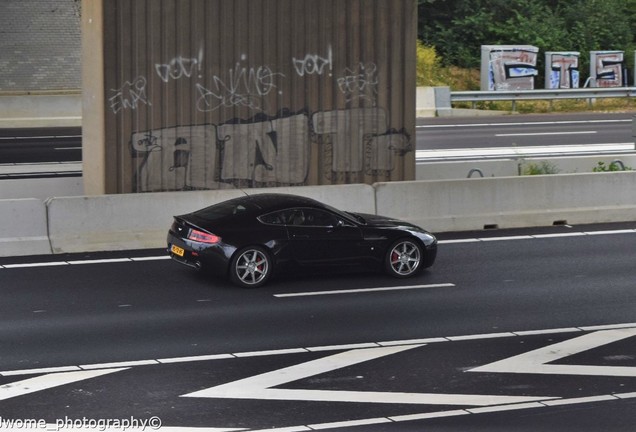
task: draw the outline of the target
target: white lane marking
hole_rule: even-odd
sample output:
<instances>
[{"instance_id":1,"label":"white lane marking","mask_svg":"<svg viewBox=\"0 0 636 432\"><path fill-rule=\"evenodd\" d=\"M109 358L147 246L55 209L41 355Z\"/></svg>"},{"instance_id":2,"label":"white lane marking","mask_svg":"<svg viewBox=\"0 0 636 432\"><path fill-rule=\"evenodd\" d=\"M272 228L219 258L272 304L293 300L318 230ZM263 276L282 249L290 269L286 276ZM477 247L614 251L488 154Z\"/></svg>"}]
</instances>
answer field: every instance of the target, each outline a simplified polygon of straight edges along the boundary
<instances>
[{"instance_id":1,"label":"white lane marking","mask_svg":"<svg viewBox=\"0 0 636 432\"><path fill-rule=\"evenodd\" d=\"M516 126L554 125L581 124L592 124L615 123L624 123L631 122L631 119L609 119L605 120L592 120L570 121L565 120L561 121L549 121L527 122L509 122L491 123L459 124L437 125L417 125L416 128L420 129L424 129L428 128L432 129L439 128L460 128L471 127Z\"/></svg>"},{"instance_id":2,"label":"white lane marking","mask_svg":"<svg viewBox=\"0 0 636 432\"><path fill-rule=\"evenodd\" d=\"M378 346L391 346L401 345L424 344L429 344L431 343L446 342L450 340L447 338L436 337L438 338L428 338L418 339L402 340L394 341L378 342Z\"/></svg>"},{"instance_id":3,"label":"white lane marking","mask_svg":"<svg viewBox=\"0 0 636 432\"><path fill-rule=\"evenodd\" d=\"M592 134L596 134L596 131L572 131L570 132L551 132L529 133L519 133L497 134L493 135L496 137L504 137L525 136L539 136L562 135L569 135Z\"/></svg>"},{"instance_id":4,"label":"white lane marking","mask_svg":"<svg viewBox=\"0 0 636 432\"><path fill-rule=\"evenodd\" d=\"M82 260L57 261L49 262L24 263L16 264L10 264L0 265L0 269L16 269L21 268L44 267L75 265L100 264L122 263L127 262L140 262L162 260L171 260L170 256L160 256L138 257L124 258L104 259Z\"/></svg>"},{"instance_id":5,"label":"white lane marking","mask_svg":"<svg viewBox=\"0 0 636 432\"><path fill-rule=\"evenodd\" d=\"M565 405L574 405L578 404L636 399L636 392L619 394L599 395L584 397L545 400L532 402L524 402L513 404L494 405L481 408L459 409L375 418L361 419L353 421L334 423L326 423L265 429L270 432L283 432L321 430L339 427L349 427L389 422L404 422L469 415L476 415L487 412L499 412L526 409L535 409ZM562 332L571 332L626 329L636 332L636 323L623 323L617 324L530 331L521 331L511 332L515 335L529 335L552 334ZM195 361L236 358L232 355L227 354L223 355L199 356L157 360L161 363L177 363ZM48 368L0 373L5 376L13 375L39 373L56 369L57 368ZM200 428L168 427L163 427L167 430L172 430L184 432L198 432ZM432 338L427 340L433 342L440 342L465 339L466 337L456 336L447 338ZM491 337L500 337L502 333L479 335L469 335L470 338L481 337L485 339ZM239 429L223 428L206 428L206 430L217 431L230 431ZM414 345L409 344L403 349L408 349ZM420 347L425 344L415 344Z\"/></svg>"},{"instance_id":6,"label":"white lane marking","mask_svg":"<svg viewBox=\"0 0 636 432\"><path fill-rule=\"evenodd\" d=\"M163 255L161 256L139 257L135 257L129 259L133 260L131 261L138 262L160 260L169 260L172 258L171 257L167 255Z\"/></svg>"},{"instance_id":7,"label":"white lane marking","mask_svg":"<svg viewBox=\"0 0 636 432\"><path fill-rule=\"evenodd\" d=\"M426 345L408 345L396 347L380 347L351 350L307 362L249 377L213 387L186 394L180 397L239 399L317 401L371 403L386 403L440 405L461 405L484 406L553 399L551 396L518 396L471 394L404 393L397 392L295 389L274 388L291 382L311 377L412 349L421 347Z\"/></svg>"},{"instance_id":8,"label":"white lane marking","mask_svg":"<svg viewBox=\"0 0 636 432\"><path fill-rule=\"evenodd\" d=\"M288 351L302 351L315 352L345 350L406 345L452 342L458 342L468 340L485 340L503 337L518 337L538 335L550 335L558 333L592 332L608 330L630 329L636 331L636 322L632 323L626 323L551 329L517 331L453 336L391 341L358 343L337 345L271 350L267 350L270 355L279 354L284 354ZM228 359L251 356L257 356L266 351L256 351L249 353L228 353L147 360L138 360L143 362L166 363L181 363L223 359ZM82 366L68 366L34 369L28 369L8 371L0 371L0 376L26 375L40 373L63 372L71 370L81 370L90 368L95 365L86 365Z\"/></svg>"},{"instance_id":9,"label":"white lane marking","mask_svg":"<svg viewBox=\"0 0 636 432\"><path fill-rule=\"evenodd\" d=\"M632 229L625 229L623 230L615 230L595 231L585 232L586 235L594 236L595 235L607 235L624 234L628 234L636 232L636 230Z\"/></svg>"},{"instance_id":10,"label":"white lane marking","mask_svg":"<svg viewBox=\"0 0 636 432\"><path fill-rule=\"evenodd\" d=\"M143 360L141 361L137 361L115 362L99 364L83 365L78 366L83 370L107 369L108 368L129 368L134 366L155 365L160 363L156 360Z\"/></svg>"},{"instance_id":11,"label":"white lane marking","mask_svg":"<svg viewBox=\"0 0 636 432\"><path fill-rule=\"evenodd\" d=\"M524 403L515 405L501 406L492 406L477 408L466 409L466 411L474 414L487 413L499 412L513 410L525 409L536 408L540 408L544 406L537 402L532 402L530 403Z\"/></svg>"},{"instance_id":12,"label":"white lane marking","mask_svg":"<svg viewBox=\"0 0 636 432\"><path fill-rule=\"evenodd\" d=\"M101 259L83 260L67 261L68 264L73 265L99 264L105 264L125 262L129 262L132 261L128 258L115 258L111 259Z\"/></svg>"},{"instance_id":13,"label":"white lane marking","mask_svg":"<svg viewBox=\"0 0 636 432\"><path fill-rule=\"evenodd\" d=\"M616 394L600 395L592 397L580 398L559 399L536 402L494 406L479 408L441 411L411 414L387 417L386 419L396 423L417 421L452 417L468 415L476 415L484 413L490 413L528 409L536 409L545 408L562 405L572 405L588 403L623 400L636 398L636 393L626 393L624 394ZM327 429L334 427L335 423L324 423L304 426L299 426L292 428L283 428L267 429L271 432L298 431L305 431ZM369 424L383 423L383 418L377 419L363 419L351 422L343 426L351 427Z\"/></svg>"},{"instance_id":14,"label":"white lane marking","mask_svg":"<svg viewBox=\"0 0 636 432\"><path fill-rule=\"evenodd\" d=\"M27 394L36 392L100 376L124 370L126 368L119 368L115 369L106 369L91 371L80 371L53 373L10 383L0 386L0 400L4 400Z\"/></svg>"},{"instance_id":15,"label":"white lane marking","mask_svg":"<svg viewBox=\"0 0 636 432\"><path fill-rule=\"evenodd\" d=\"M570 233L565 233L543 234L539 234L534 236L534 237L539 239L544 238L542 239L551 238L555 238L574 237L578 237L588 235L584 232L572 232Z\"/></svg>"},{"instance_id":16,"label":"white lane marking","mask_svg":"<svg viewBox=\"0 0 636 432\"><path fill-rule=\"evenodd\" d=\"M636 393L600 395L594 397L561 399L537 402L501 405L484 408L466 409L459 409L384 417L360 419L349 421L290 426L262 429L249 429L250 432L309 432L317 430L324 430L389 423L397 423L456 417L460 416L520 410L525 409L540 409L547 408L557 405L570 405L599 402L626 400L636 398ZM162 426L160 430L168 432L226 432L239 431L248 429L196 427L182 427ZM56 425L47 423L47 430L58 430ZM66 429L58 429L62 432L66 432Z\"/></svg>"},{"instance_id":17,"label":"white lane marking","mask_svg":"<svg viewBox=\"0 0 636 432\"><path fill-rule=\"evenodd\" d=\"M518 336L512 332L503 332L501 333L479 334L474 335L460 336L453 336L447 337L448 340L453 341L460 341L477 340L486 339L486 338L490 339L508 337L513 337Z\"/></svg>"},{"instance_id":18,"label":"white lane marking","mask_svg":"<svg viewBox=\"0 0 636 432\"><path fill-rule=\"evenodd\" d=\"M336 345L322 346L306 348L307 351L314 352L326 351L339 350L360 349L367 348L371 348L378 347L379 344L371 342L373 343L344 344L342 345Z\"/></svg>"},{"instance_id":19,"label":"white lane marking","mask_svg":"<svg viewBox=\"0 0 636 432\"><path fill-rule=\"evenodd\" d=\"M583 236L626 234L636 233L636 229L622 229L618 230L609 230L578 232L528 235L470 238L439 240L438 244L467 243L493 241L524 240L527 239L540 239ZM43 262L10 264L0 265L0 269L12 269L59 266L86 264L105 264L121 262L139 262L163 260L171 260L170 256L166 255L159 256L137 257L109 259L81 260Z\"/></svg>"},{"instance_id":20,"label":"white lane marking","mask_svg":"<svg viewBox=\"0 0 636 432\"><path fill-rule=\"evenodd\" d=\"M91 418L91 423L82 424L83 426L73 423L67 416L68 424L51 423L43 425L39 428L39 423L35 423L37 430L61 432L121 432L125 431L130 432L145 432L159 430L162 432L238 432L242 431L251 432L255 431L242 428L226 428L167 426L161 425L159 429L147 424L141 422L149 420L138 420L139 426L129 426L126 421L118 421L123 425L109 426L105 425L97 420L97 427ZM3 419L4 425L2 432L22 432L28 427L15 421L14 423L19 426L10 427L11 419ZM293 432L310 431L310 429L305 428L293 430L279 429L278 432ZM118 423L116 420L111 423ZM64 421L63 418L58 421ZM134 424L132 419L130 423ZM79 422L82 420L75 420ZM88 420L84 417L87 422Z\"/></svg>"},{"instance_id":21,"label":"white lane marking","mask_svg":"<svg viewBox=\"0 0 636 432\"><path fill-rule=\"evenodd\" d=\"M389 418L368 418L370 419L355 420L336 422L330 423L326 423L314 425L309 425L307 429L290 429L290 432L303 431L323 430L337 428L342 428L373 425L387 423L393 423ZM259 432L257 431L250 431L253 432Z\"/></svg>"},{"instance_id":22,"label":"white lane marking","mask_svg":"<svg viewBox=\"0 0 636 432\"><path fill-rule=\"evenodd\" d=\"M494 241L503 241L516 240L520 240L533 239L534 237L530 235L521 235L517 236L508 236L490 237L486 237L481 239L481 241L487 242Z\"/></svg>"},{"instance_id":23,"label":"white lane marking","mask_svg":"<svg viewBox=\"0 0 636 432\"><path fill-rule=\"evenodd\" d=\"M546 335L551 334L561 333L576 332L583 330L583 328L570 327L572 328L562 328L546 330L532 331L521 331L513 332L516 336L521 336Z\"/></svg>"},{"instance_id":24,"label":"white lane marking","mask_svg":"<svg viewBox=\"0 0 636 432\"><path fill-rule=\"evenodd\" d=\"M65 266L69 264L65 261L57 262L46 262L34 263L12 264L8 264L0 267L7 269L16 268L27 268L42 267Z\"/></svg>"},{"instance_id":25,"label":"white lane marking","mask_svg":"<svg viewBox=\"0 0 636 432\"><path fill-rule=\"evenodd\" d=\"M408 286L385 287L354 289L341 290L323 291L309 292L293 293L275 294L272 296L279 298L315 296L327 295L346 294L352 294L373 292L390 291L437 288L446 287L455 287L455 284L449 283L441 283L439 284L418 285Z\"/></svg>"},{"instance_id":26,"label":"white lane marking","mask_svg":"<svg viewBox=\"0 0 636 432\"><path fill-rule=\"evenodd\" d=\"M590 231L577 231L561 233L541 234L510 236L487 237L465 238L460 239L438 240L438 244L472 243L477 242L487 242L498 241L519 240L545 239L558 238L572 237L595 236L605 235L628 234L636 234L636 229L622 229L618 230Z\"/></svg>"},{"instance_id":27,"label":"white lane marking","mask_svg":"<svg viewBox=\"0 0 636 432\"><path fill-rule=\"evenodd\" d=\"M600 396L595 396L575 398L568 399L562 400L554 400L542 402L544 404L548 406L554 406L573 405L582 403L599 402L604 401L615 400L616 398L611 395L598 395Z\"/></svg>"},{"instance_id":28,"label":"white lane marking","mask_svg":"<svg viewBox=\"0 0 636 432\"><path fill-rule=\"evenodd\" d=\"M303 348L297 348L295 349L286 349L263 351L256 351L250 352L234 353L233 356L240 358L248 358L260 356L280 355L289 354L304 353L309 352Z\"/></svg>"},{"instance_id":29,"label":"white lane marking","mask_svg":"<svg viewBox=\"0 0 636 432\"><path fill-rule=\"evenodd\" d=\"M472 369L468 370L470 372L511 373L548 374L587 376L613 376L636 377L636 367L557 364L549 364L561 359L624 339L636 336L636 328L623 328L625 329L602 330L580 336L576 338L547 346Z\"/></svg>"},{"instance_id":30,"label":"white lane marking","mask_svg":"<svg viewBox=\"0 0 636 432\"><path fill-rule=\"evenodd\" d=\"M231 354L216 354L212 355L191 356L183 357L179 357L159 359L156 361L161 364L169 364L180 363L197 362L224 359L231 359L238 358Z\"/></svg>"},{"instance_id":31,"label":"white lane marking","mask_svg":"<svg viewBox=\"0 0 636 432\"><path fill-rule=\"evenodd\" d=\"M584 154L604 152L605 153L630 152L634 152L634 142L630 143L610 143L588 144L561 145L547 146L523 146L501 147L467 148L443 149L416 150L416 159L418 163L424 163L428 161L451 158L460 159L480 157L489 158L497 157L500 158L508 158L529 157L541 155Z\"/></svg>"},{"instance_id":32,"label":"white lane marking","mask_svg":"<svg viewBox=\"0 0 636 432\"><path fill-rule=\"evenodd\" d=\"M1 376L13 376L34 374L51 373L59 373L73 371L81 371L81 368L78 366L65 366L61 367L40 368L20 370L8 371L0 373Z\"/></svg>"},{"instance_id":33,"label":"white lane marking","mask_svg":"<svg viewBox=\"0 0 636 432\"><path fill-rule=\"evenodd\" d=\"M574 398L545 401L528 404L526 403L522 404L498 406L494 406L486 408L481 408L461 410L452 410L414 414L390 417L388 418L395 422L400 422L452 417L466 415L473 415L488 412L498 412L537 408L545 408L557 405L569 405L607 401L617 401L623 399L631 399L636 398L636 393L627 393L625 394L618 394L600 395L588 398ZM275 432L282 432L282 430L272 429Z\"/></svg>"}]
</instances>

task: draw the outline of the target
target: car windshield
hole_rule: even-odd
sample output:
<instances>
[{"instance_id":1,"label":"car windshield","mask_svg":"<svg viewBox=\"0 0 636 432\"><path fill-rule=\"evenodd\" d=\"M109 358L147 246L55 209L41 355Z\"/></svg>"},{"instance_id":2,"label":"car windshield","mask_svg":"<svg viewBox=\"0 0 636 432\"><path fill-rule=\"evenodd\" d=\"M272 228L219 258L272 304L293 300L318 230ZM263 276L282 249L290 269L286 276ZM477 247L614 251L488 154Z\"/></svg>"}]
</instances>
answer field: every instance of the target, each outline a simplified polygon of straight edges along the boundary
<instances>
[{"instance_id":1,"label":"car windshield","mask_svg":"<svg viewBox=\"0 0 636 432\"><path fill-rule=\"evenodd\" d=\"M366 221L361 215L347 211L346 214L353 218L354 218L360 223L364 225L366 225L367 222Z\"/></svg>"},{"instance_id":2,"label":"car windshield","mask_svg":"<svg viewBox=\"0 0 636 432\"><path fill-rule=\"evenodd\" d=\"M344 211L342 211L331 206L323 203L322 205L327 209L341 217L347 220L352 221L356 221L357 219L354 215L348 212Z\"/></svg>"}]
</instances>

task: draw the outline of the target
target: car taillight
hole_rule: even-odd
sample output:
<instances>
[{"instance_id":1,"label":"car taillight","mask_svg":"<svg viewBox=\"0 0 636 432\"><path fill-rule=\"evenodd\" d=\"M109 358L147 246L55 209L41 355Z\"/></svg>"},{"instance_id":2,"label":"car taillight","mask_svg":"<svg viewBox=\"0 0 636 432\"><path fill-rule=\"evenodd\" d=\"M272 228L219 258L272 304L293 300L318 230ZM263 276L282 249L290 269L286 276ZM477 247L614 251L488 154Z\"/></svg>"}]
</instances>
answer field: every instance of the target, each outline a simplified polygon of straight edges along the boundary
<instances>
[{"instance_id":1,"label":"car taillight","mask_svg":"<svg viewBox=\"0 0 636 432\"><path fill-rule=\"evenodd\" d=\"M187 239L199 242L212 244L220 242L221 238L213 234L208 233L194 229L191 229Z\"/></svg>"}]
</instances>

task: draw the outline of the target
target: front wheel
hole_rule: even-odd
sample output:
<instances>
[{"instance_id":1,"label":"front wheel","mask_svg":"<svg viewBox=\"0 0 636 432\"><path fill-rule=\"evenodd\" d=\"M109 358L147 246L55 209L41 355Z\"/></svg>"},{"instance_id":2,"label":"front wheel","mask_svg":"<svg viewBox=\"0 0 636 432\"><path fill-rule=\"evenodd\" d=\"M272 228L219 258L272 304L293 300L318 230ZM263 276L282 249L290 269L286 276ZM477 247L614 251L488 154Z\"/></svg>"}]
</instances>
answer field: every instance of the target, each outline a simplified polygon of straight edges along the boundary
<instances>
[{"instance_id":1,"label":"front wheel","mask_svg":"<svg viewBox=\"0 0 636 432\"><path fill-rule=\"evenodd\" d=\"M259 287L266 283L272 273L273 265L268 253L263 248L256 246L252 246L239 250L232 260L230 270L230 280L234 283L244 288L254 288Z\"/></svg>"},{"instance_id":2,"label":"front wheel","mask_svg":"<svg viewBox=\"0 0 636 432\"><path fill-rule=\"evenodd\" d=\"M385 258L385 269L388 274L394 277L400 278L404 278L412 276L418 273L422 268L422 263L423 251L421 246L415 241L408 239L400 239L392 244L387 251Z\"/></svg>"}]
</instances>

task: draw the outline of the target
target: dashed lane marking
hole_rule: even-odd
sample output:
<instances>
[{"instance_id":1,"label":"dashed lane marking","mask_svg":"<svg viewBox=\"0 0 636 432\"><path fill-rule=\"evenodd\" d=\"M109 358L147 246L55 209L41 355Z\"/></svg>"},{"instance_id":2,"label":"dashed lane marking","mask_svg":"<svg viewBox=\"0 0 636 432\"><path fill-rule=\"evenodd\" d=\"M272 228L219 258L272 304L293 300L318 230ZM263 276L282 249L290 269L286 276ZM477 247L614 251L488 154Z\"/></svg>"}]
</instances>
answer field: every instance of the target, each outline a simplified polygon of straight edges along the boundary
<instances>
[{"instance_id":1,"label":"dashed lane marking","mask_svg":"<svg viewBox=\"0 0 636 432\"><path fill-rule=\"evenodd\" d=\"M408 286L381 287L373 288L368 288L325 291L307 292L291 293L275 294L272 296L279 298L314 296L346 294L352 294L373 292L392 291L436 288L449 287L455 287L455 284L449 283L443 283L439 284L416 285Z\"/></svg>"}]
</instances>

